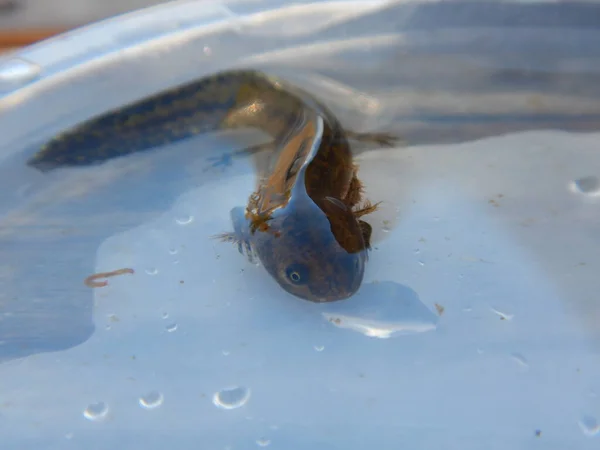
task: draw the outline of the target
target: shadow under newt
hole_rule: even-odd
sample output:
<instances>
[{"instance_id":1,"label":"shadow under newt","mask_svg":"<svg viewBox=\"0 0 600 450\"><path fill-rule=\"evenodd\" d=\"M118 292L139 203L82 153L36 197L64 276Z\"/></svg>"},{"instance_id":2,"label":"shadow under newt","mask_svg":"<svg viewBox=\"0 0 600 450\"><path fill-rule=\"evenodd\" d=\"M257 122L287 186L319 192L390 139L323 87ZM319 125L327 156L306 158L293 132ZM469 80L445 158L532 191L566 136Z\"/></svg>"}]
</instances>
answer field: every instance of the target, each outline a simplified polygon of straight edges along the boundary
<instances>
[{"instance_id":1,"label":"shadow under newt","mask_svg":"<svg viewBox=\"0 0 600 450\"><path fill-rule=\"evenodd\" d=\"M272 137L272 142L243 150L266 157L266 167L260 170L256 189L246 207L234 207L231 212L234 230L214 237L219 239L237 243L239 250L251 260L257 257L268 272L288 293L313 302L327 302L348 298L360 288L370 245L371 226L360 218L376 210L377 206L363 200L362 185L357 176L358 167L353 163L349 140L370 142L385 146L393 145L395 138L385 133L357 133L344 130L331 111L306 92L282 80L253 69L222 72L158 94L91 119L55 137L28 161L28 165L44 172L62 167L91 165L129 154L144 151L210 131L240 128L258 128Z\"/></svg>"}]
</instances>

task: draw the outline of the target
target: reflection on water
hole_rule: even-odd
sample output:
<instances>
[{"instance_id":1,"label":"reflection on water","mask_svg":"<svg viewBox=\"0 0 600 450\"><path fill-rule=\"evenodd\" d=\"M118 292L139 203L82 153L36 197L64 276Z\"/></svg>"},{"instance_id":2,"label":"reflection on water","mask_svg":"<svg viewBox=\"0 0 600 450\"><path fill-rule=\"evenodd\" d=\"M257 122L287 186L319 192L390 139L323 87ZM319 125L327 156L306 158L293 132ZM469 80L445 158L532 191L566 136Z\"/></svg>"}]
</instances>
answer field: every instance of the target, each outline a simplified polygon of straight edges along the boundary
<instances>
[{"instance_id":1,"label":"reflection on water","mask_svg":"<svg viewBox=\"0 0 600 450\"><path fill-rule=\"evenodd\" d=\"M385 339L398 336L428 332L436 329L438 319L435 314L420 301L418 295L412 289L390 281L365 283L359 293L346 301L328 305L322 313L323 317L335 327L350 330L371 337Z\"/></svg>"}]
</instances>

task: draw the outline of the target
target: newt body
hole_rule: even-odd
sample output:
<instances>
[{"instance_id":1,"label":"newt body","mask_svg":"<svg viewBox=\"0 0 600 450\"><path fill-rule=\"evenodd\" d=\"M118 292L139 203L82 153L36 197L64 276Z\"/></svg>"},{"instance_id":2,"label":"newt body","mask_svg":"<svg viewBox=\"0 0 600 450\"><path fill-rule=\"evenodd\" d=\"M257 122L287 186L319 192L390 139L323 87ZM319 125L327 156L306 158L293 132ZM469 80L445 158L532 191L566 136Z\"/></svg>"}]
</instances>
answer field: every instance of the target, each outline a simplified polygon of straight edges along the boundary
<instances>
[{"instance_id":1,"label":"newt body","mask_svg":"<svg viewBox=\"0 0 600 450\"><path fill-rule=\"evenodd\" d=\"M258 128L272 137L272 142L257 148L248 148L248 152L266 152L268 165L259 175L256 191L251 195L246 208L236 207L231 213L235 231L216 236L223 240L235 242L251 261L256 255L270 275L288 292L298 297L315 302L324 302L344 299L354 294L361 284L370 243L371 227L359 218L377 209L367 202L361 206L362 189L352 157L349 138L388 144L392 138L384 134L361 134L345 131L331 112L307 93L285 82L250 69L220 73L180 87L166 91L90 120L52 139L27 164L44 171L67 166L81 166L94 164L128 154L147 150L205 132L238 128Z\"/></svg>"}]
</instances>

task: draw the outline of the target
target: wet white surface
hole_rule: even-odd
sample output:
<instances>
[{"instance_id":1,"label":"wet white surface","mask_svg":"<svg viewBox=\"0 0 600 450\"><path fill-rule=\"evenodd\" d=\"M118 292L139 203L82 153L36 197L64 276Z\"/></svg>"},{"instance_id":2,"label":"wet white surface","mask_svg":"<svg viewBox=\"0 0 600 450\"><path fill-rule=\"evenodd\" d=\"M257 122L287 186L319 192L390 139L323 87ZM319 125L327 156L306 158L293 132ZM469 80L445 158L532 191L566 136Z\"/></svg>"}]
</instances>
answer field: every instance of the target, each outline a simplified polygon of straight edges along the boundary
<instances>
[{"instance_id":1,"label":"wet white surface","mask_svg":"<svg viewBox=\"0 0 600 450\"><path fill-rule=\"evenodd\" d=\"M157 449L174 440L186 448L193 435L212 447L252 448L265 435L275 447L311 437L329 448L341 448L353 441L343 427L360 429L360 443L384 439L383 447L419 441L436 448L442 440L447 448L480 448L482 438L500 448L527 446L542 438L549 449L571 444L579 448L595 448L591 422L597 418L597 302L589 296L590 278L598 262L593 231L598 225L599 198L571 192L567 187L574 177L592 174L600 163L595 147L599 134L582 136L550 132L518 134L452 146L409 148L365 154L361 165L371 198L382 198L399 216L389 232L382 234L370 259L365 284L349 301L327 305L311 305L283 293L261 268L250 264L232 246L213 242L207 237L228 228L228 208L243 202L253 180L251 175L215 181L182 195L160 218L107 238L98 248L95 266L98 272L131 266L136 273L109 279L109 286L93 291L95 333L83 344L64 352L42 354L5 363L2 368L4 440L13 447L41 436L56 445L69 434L70 445L102 448L125 431L137 430L136 445ZM155 408L140 407L139 398L149 392L161 400ZM218 408L214 403L223 389L226 406ZM572 157L563 159L567 147ZM439 317L436 304L444 309Z\"/></svg>"}]
</instances>

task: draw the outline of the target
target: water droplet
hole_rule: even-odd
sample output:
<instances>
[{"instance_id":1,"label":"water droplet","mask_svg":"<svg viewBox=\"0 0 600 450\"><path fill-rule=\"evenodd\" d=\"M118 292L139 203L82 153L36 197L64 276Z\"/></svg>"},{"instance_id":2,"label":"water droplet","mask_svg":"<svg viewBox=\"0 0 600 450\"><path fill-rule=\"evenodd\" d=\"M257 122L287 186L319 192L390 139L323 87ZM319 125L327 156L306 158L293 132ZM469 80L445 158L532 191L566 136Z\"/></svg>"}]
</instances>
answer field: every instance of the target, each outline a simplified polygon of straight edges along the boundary
<instances>
[{"instance_id":1,"label":"water droplet","mask_svg":"<svg viewBox=\"0 0 600 450\"><path fill-rule=\"evenodd\" d=\"M176 265L174 264L179 264L179 260L175 260L171 263L173 264Z\"/></svg>"},{"instance_id":2,"label":"water droplet","mask_svg":"<svg viewBox=\"0 0 600 450\"><path fill-rule=\"evenodd\" d=\"M223 350L222 353L224 356L228 356L230 355L230 351L226 350Z\"/></svg>"},{"instance_id":3,"label":"water droplet","mask_svg":"<svg viewBox=\"0 0 600 450\"><path fill-rule=\"evenodd\" d=\"M490 308L491 311L499 316L501 320L505 320L509 321L513 319L514 315L503 312L500 311L494 308Z\"/></svg>"},{"instance_id":4,"label":"water droplet","mask_svg":"<svg viewBox=\"0 0 600 450\"><path fill-rule=\"evenodd\" d=\"M153 276L157 274L158 274L158 269L154 267L149 268L145 269L145 272L149 275Z\"/></svg>"},{"instance_id":5,"label":"water droplet","mask_svg":"<svg viewBox=\"0 0 600 450\"><path fill-rule=\"evenodd\" d=\"M139 405L146 409L154 409L162 405L164 400L164 396L160 392L156 391L152 391L139 398Z\"/></svg>"},{"instance_id":6,"label":"water droplet","mask_svg":"<svg viewBox=\"0 0 600 450\"><path fill-rule=\"evenodd\" d=\"M98 402L89 405L84 411L83 414L85 418L91 421L99 421L103 419L107 416L109 409L107 404L103 402Z\"/></svg>"},{"instance_id":7,"label":"water droplet","mask_svg":"<svg viewBox=\"0 0 600 450\"><path fill-rule=\"evenodd\" d=\"M251 393L250 389L242 387L236 386L234 387L226 388L215 393L213 397L213 404L218 407L224 409L235 409L240 407L247 403Z\"/></svg>"},{"instance_id":8,"label":"water droplet","mask_svg":"<svg viewBox=\"0 0 600 450\"><path fill-rule=\"evenodd\" d=\"M511 356L517 363L523 367L528 368L529 366L527 361L525 357L519 353L512 353Z\"/></svg>"},{"instance_id":9,"label":"water droplet","mask_svg":"<svg viewBox=\"0 0 600 450\"><path fill-rule=\"evenodd\" d=\"M169 254L174 255L178 253L178 250L175 248L171 248L168 250Z\"/></svg>"},{"instance_id":10,"label":"water droplet","mask_svg":"<svg viewBox=\"0 0 600 450\"><path fill-rule=\"evenodd\" d=\"M173 323L175 322L168 324L165 328L167 332L171 333L176 331L178 327L177 323Z\"/></svg>"},{"instance_id":11,"label":"water droplet","mask_svg":"<svg viewBox=\"0 0 600 450\"><path fill-rule=\"evenodd\" d=\"M595 417L587 415L580 419L579 425L583 433L587 436L591 437L597 435L600 431L600 425Z\"/></svg>"},{"instance_id":12,"label":"water droplet","mask_svg":"<svg viewBox=\"0 0 600 450\"><path fill-rule=\"evenodd\" d=\"M420 266L425 266L425 263L423 261L419 260L418 263Z\"/></svg>"},{"instance_id":13,"label":"water droplet","mask_svg":"<svg viewBox=\"0 0 600 450\"><path fill-rule=\"evenodd\" d=\"M318 346L314 346L314 348L317 352L321 352L326 348L322 345L316 345Z\"/></svg>"},{"instance_id":14,"label":"water droplet","mask_svg":"<svg viewBox=\"0 0 600 450\"><path fill-rule=\"evenodd\" d=\"M111 330L112 326L109 324L108 323L105 327L105 328L107 331Z\"/></svg>"},{"instance_id":15,"label":"water droplet","mask_svg":"<svg viewBox=\"0 0 600 450\"><path fill-rule=\"evenodd\" d=\"M416 255L420 254L420 248L419 250L418 248L414 250L414 254Z\"/></svg>"},{"instance_id":16,"label":"water droplet","mask_svg":"<svg viewBox=\"0 0 600 450\"><path fill-rule=\"evenodd\" d=\"M176 223L180 225L187 225L193 222L194 218L192 215L188 215L186 216L182 216L175 219Z\"/></svg>"},{"instance_id":17,"label":"water droplet","mask_svg":"<svg viewBox=\"0 0 600 450\"><path fill-rule=\"evenodd\" d=\"M31 80L40 74L41 70L40 66L20 58L12 58L3 62L0 66L0 87L5 84L23 84Z\"/></svg>"},{"instance_id":18,"label":"water droplet","mask_svg":"<svg viewBox=\"0 0 600 450\"><path fill-rule=\"evenodd\" d=\"M169 316L170 315L166 312L165 311L162 315L162 319L167 319Z\"/></svg>"},{"instance_id":19,"label":"water droplet","mask_svg":"<svg viewBox=\"0 0 600 450\"><path fill-rule=\"evenodd\" d=\"M263 438L258 439L256 440L256 444L260 447L266 447L270 445L271 441L268 439L263 437Z\"/></svg>"},{"instance_id":20,"label":"water droplet","mask_svg":"<svg viewBox=\"0 0 600 450\"><path fill-rule=\"evenodd\" d=\"M592 196L600 196L600 179L595 176L587 176L575 180L570 183L570 187L571 191Z\"/></svg>"}]
</instances>

